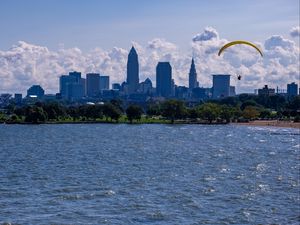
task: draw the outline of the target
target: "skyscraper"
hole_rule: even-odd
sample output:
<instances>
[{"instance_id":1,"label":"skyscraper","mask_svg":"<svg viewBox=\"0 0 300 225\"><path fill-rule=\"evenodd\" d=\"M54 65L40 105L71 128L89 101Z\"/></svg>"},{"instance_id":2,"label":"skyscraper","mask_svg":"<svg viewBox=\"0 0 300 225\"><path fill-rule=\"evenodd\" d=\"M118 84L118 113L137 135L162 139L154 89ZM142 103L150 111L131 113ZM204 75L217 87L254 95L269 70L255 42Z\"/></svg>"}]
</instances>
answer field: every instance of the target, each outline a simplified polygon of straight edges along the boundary
<instances>
[{"instance_id":1,"label":"skyscraper","mask_svg":"<svg viewBox=\"0 0 300 225\"><path fill-rule=\"evenodd\" d=\"M127 79L128 89L128 93L131 94L136 92L139 86L139 69L138 56L134 47L132 47L130 51L128 56L127 67Z\"/></svg>"},{"instance_id":2,"label":"skyscraper","mask_svg":"<svg viewBox=\"0 0 300 225\"><path fill-rule=\"evenodd\" d=\"M96 73L88 73L86 76L86 89L88 98L89 97L96 97L100 92L100 74Z\"/></svg>"},{"instance_id":3,"label":"skyscraper","mask_svg":"<svg viewBox=\"0 0 300 225\"><path fill-rule=\"evenodd\" d=\"M81 76L81 72L73 71L74 72L69 72L69 76L75 77L77 83L80 83Z\"/></svg>"},{"instance_id":4,"label":"skyscraper","mask_svg":"<svg viewBox=\"0 0 300 225\"><path fill-rule=\"evenodd\" d=\"M157 86L156 91L158 96L166 97L170 97L172 94L172 68L169 62L159 62L156 68L156 80Z\"/></svg>"},{"instance_id":5,"label":"skyscraper","mask_svg":"<svg viewBox=\"0 0 300 225\"><path fill-rule=\"evenodd\" d=\"M189 74L189 89L192 90L194 88L198 87L197 76L195 65L194 63L194 59L192 57L192 61Z\"/></svg>"},{"instance_id":6,"label":"skyscraper","mask_svg":"<svg viewBox=\"0 0 300 225\"><path fill-rule=\"evenodd\" d=\"M81 72L77 72L75 71L73 72L69 72L69 75L62 75L60 78L60 93L62 97L63 98L71 100L76 100L82 98L85 94L85 83L83 78L81 78Z\"/></svg>"},{"instance_id":7,"label":"skyscraper","mask_svg":"<svg viewBox=\"0 0 300 225\"><path fill-rule=\"evenodd\" d=\"M100 90L108 90L109 88L109 76L100 76Z\"/></svg>"},{"instance_id":8,"label":"skyscraper","mask_svg":"<svg viewBox=\"0 0 300 225\"><path fill-rule=\"evenodd\" d=\"M213 75L213 97L214 99L228 97L230 94L230 75L227 75L219 74L217 75Z\"/></svg>"}]
</instances>

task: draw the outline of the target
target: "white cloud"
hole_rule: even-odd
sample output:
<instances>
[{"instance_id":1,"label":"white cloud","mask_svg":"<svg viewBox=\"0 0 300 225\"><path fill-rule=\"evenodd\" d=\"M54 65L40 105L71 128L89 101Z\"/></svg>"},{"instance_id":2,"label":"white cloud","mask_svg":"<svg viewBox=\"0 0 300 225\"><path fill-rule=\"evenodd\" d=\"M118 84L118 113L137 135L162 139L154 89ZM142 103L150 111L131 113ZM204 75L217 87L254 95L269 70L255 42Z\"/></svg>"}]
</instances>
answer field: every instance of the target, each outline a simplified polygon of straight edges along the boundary
<instances>
[{"instance_id":1,"label":"white cloud","mask_svg":"<svg viewBox=\"0 0 300 225\"><path fill-rule=\"evenodd\" d=\"M297 82L299 78L299 47L292 41L276 35L266 39L264 43L255 43L263 50L264 56L263 58L252 48L248 46L236 45L228 49L220 56L217 55L219 48L223 45L228 42L228 40L220 38L218 32L213 28L209 27L204 29L203 33L196 35L191 42L191 51L187 53L181 51L175 44L163 39L156 38L148 42L146 46L141 45L136 42L132 43L137 50L140 64L140 82L148 77L155 83L155 69L158 61L170 61L172 68L174 81L179 85L188 85L188 74L192 56L194 56L200 85L206 87L211 87L212 83L211 74L222 73L232 74L232 84L237 86L237 91L242 92L246 90L253 90L267 84L272 87L280 87L285 88L287 83L295 81ZM126 70L127 56L129 49L115 47L108 51L97 48L88 52L84 52L77 48L72 48L66 49L62 47L56 51L52 51L45 47L27 43L20 41L10 49L6 51L0 51L0 92L25 92L32 84L40 84L45 88L47 93L54 93L58 92L58 82L59 76L74 70L81 71L83 75L90 72L96 72L111 76L111 82L121 82L126 80ZM236 75L242 74L242 80L237 82Z\"/></svg>"},{"instance_id":2,"label":"white cloud","mask_svg":"<svg viewBox=\"0 0 300 225\"><path fill-rule=\"evenodd\" d=\"M204 32L196 35L197 36L194 36L192 40L195 42L200 41L208 41L214 39L219 39L219 35L217 31L215 31L217 30L211 27L206 27L204 30Z\"/></svg>"},{"instance_id":3,"label":"white cloud","mask_svg":"<svg viewBox=\"0 0 300 225\"><path fill-rule=\"evenodd\" d=\"M277 35L274 35L272 36L266 40L264 46L266 50L269 50L274 49L278 47L280 47L284 49L293 49L294 45L294 42L287 39L285 39L281 36Z\"/></svg>"},{"instance_id":4,"label":"white cloud","mask_svg":"<svg viewBox=\"0 0 300 225\"><path fill-rule=\"evenodd\" d=\"M291 37L300 37L300 27L298 26L294 27L290 30L290 33Z\"/></svg>"}]
</instances>

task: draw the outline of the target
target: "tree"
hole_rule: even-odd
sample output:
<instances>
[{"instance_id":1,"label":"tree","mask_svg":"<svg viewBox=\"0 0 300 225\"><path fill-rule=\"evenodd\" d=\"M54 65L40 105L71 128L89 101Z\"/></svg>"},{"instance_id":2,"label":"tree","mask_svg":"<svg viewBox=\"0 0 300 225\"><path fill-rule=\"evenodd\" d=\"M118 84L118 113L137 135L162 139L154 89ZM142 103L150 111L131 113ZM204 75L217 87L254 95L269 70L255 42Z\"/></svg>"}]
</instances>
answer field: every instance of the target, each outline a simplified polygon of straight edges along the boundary
<instances>
[{"instance_id":1,"label":"tree","mask_svg":"<svg viewBox=\"0 0 300 225\"><path fill-rule=\"evenodd\" d=\"M240 108L242 109L240 110L244 110L247 106L257 106L257 105L256 101L252 100L247 100L243 102Z\"/></svg>"},{"instance_id":2,"label":"tree","mask_svg":"<svg viewBox=\"0 0 300 225\"><path fill-rule=\"evenodd\" d=\"M80 116L78 107L71 106L69 107L68 107L66 112L71 118L72 116L73 121L76 121L74 120L79 119Z\"/></svg>"},{"instance_id":3,"label":"tree","mask_svg":"<svg viewBox=\"0 0 300 225\"><path fill-rule=\"evenodd\" d=\"M148 114L146 115L153 116L159 116L161 113L161 108L159 104L152 104L148 105L146 113Z\"/></svg>"},{"instance_id":4,"label":"tree","mask_svg":"<svg viewBox=\"0 0 300 225\"><path fill-rule=\"evenodd\" d=\"M190 108L188 111L188 117L191 119L197 119L199 116L199 114L196 108Z\"/></svg>"},{"instance_id":5,"label":"tree","mask_svg":"<svg viewBox=\"0 0 300 225\"><path fill-rule=\"evenodd\" d=\"M113 105L122 113L124 112L124 110L122 106L123 102L122 104L122 100L118 99L113 99L109 102Z\"/></svg>"},{"instance_id":6,"label":"tree","mask_svg":"<svg viewBox=\"0 0 300 225\"><path fill-rule=\"evenodd\" d=\"M296 111L300 109L300 96L296 96L292 98L288 105L288 108L292 109L290 110L294 110Z\"/></svg>"},{"instance_id":7,"label":"tree","mask_svg":"<svg viewBox=\"0 0 300 225\"><path fill-rule=\"evenodd\" d=\"M174 120L177 119L181 119L186 117L187 113L186 107L185 107L183 102L178 100L166 100L162 105L162 112L163 116L164 116L171 120L171 123L174 123Z\"/></svg>"},{"instance_id":8,"label":"tree","mask_svg":"<svg viewBox=\"0 0 300 225\"><path fill-rule=\"evenodd\" d=\"M251 119L249 120L255 119L259 116L259 112L256 107L252 106L247 106L243 111L243 113L242 114L245 119Z\"/></svg>"},{"instance_id":9,"label":"tree","mask_svg":"<svg viewBox=\"0 0 300 225\"><path fill-rule=\"evenodd\" d=\"M40 123L44 123L47 119L47 115L44 111L42 107L33 106L28 108L27 109L25 117L25 122L37 124Z\"/></svg>"},{"instance_id":10,"label":"tree","mask_svg":"<svg viewBox=\"0 0 300 225\"><path fill-rule=\"evenodd\" d=\"M41 106L46 113L47 113L49 121L50 120L56 120L60 117L62 117L66 116L66 108L62 105L56 102L52 102L48 103L44 103L46 104L39 103L41 104L40 108Z\"/></svg>"},{"instance_id":11,"label":"tree","mask_svg":"<svg viewBox=\"0 0 300 225\"><path fill-rule=\"evenodd\" d=\"M205 103L198 108L200 117L201 118L210 122L208 123L212 123L212 121L216 120L220 115L221 110L219 105L218 105L214 103Z\"/></svg>"},{"instance_id":12,"label":"tree","mask_svg":"<svg viewBox=\"0 0 300 225\"><path fill-rule=\"evenodd\" d=\"M271 111L267 109L264 109L260 111L259 117L264 119L272 117L271 116Z\"/></svg>"},{"instance_id":13,"label":"tree","mask_svg":"<svg viewBox=\"0 0 300 225\"><path fill-rule=\"evenodd\" d=\"M231 97L222 98L219 100L220 104L225 105L233 106L237 106L239 103L239 99L237 97L229 96Z\"/></svg>"},{"instance_id":14,"label":"tree","mask_svg":"<svg viewBox=\"0 0 300 225\"><path fill-rule=\"evenodd\" d=\"M128 119L132 124L133 119L140 120L141 118L142 112L143 114L143 110L140 106L136 105L130 105L126 110L126 114Z\"/></svg>"},{"instance_id":15,"label":"tree","mask_svg":"<svg viewBox=\"0 0 300 225\"><path fill-rule=\"evenodd\" d=\"M103 105L103 113L106 118L107 121L110 117L112 121L113 119L117 121L118 121L118 120L121 116L121 112L119 108L118 108L114 105L110 103L107 103Z\"/></svg>"},{"instance_id":16,"label":"tree","mask_svg":"<svg viewBox=\"0 0 300 225\"><path fill-rule=\"evenodd\" d=\"M231 120L234 114L232 107L230 107L226 105L222 105L220 109L220 117L221 119L226 121L226 123L230 123Z\"/></svg>"}]
</instances>

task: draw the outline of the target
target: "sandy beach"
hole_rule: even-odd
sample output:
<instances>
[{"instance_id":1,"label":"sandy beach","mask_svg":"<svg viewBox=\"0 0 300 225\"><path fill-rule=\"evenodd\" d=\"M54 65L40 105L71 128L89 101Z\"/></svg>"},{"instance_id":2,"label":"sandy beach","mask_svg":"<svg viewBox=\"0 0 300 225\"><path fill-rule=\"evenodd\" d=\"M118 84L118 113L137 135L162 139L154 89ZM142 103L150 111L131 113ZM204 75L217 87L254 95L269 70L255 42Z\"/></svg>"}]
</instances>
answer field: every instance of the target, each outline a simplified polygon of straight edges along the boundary
<instances>
[{"instance_id":1,"label":"sandy beach","mask_svg":"<svg viewBox=\"0 0 300 225\"><path fill-rule=\"evenodd\" d=\"M267 126L282 127L293 128L300 129L300 123L298 122L287 121L271 120L254 120L256 121L251 121L247 123L237 123L235 124L242 125L259 126Z\"/></svg>"}]
</instances>

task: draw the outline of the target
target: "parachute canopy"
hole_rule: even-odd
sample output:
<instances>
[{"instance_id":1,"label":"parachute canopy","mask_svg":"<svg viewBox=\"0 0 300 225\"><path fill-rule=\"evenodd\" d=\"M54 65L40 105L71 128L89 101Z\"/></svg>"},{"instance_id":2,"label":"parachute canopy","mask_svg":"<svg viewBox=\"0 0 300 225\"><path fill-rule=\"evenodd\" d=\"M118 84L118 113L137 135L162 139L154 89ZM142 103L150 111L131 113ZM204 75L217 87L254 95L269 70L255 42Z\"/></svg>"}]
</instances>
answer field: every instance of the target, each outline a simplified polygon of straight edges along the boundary
<instances>
[{"instance_id":1,"label":"parachute canopy","mask_svg":"<svg viewBox=\"0 0 300 225\"><path fill-rule=\"evenodd\" d=\"M246 41L239 40L237 41L233 41L228 43L221 48L218 53L218 56L220 56L223 51L229 47L235 45L239 44L243 44L248 45L254 48L259 52L262 57L263 57L263 54L261 50L255 45L251 43Z\"/></svg>"}]
</instances>

